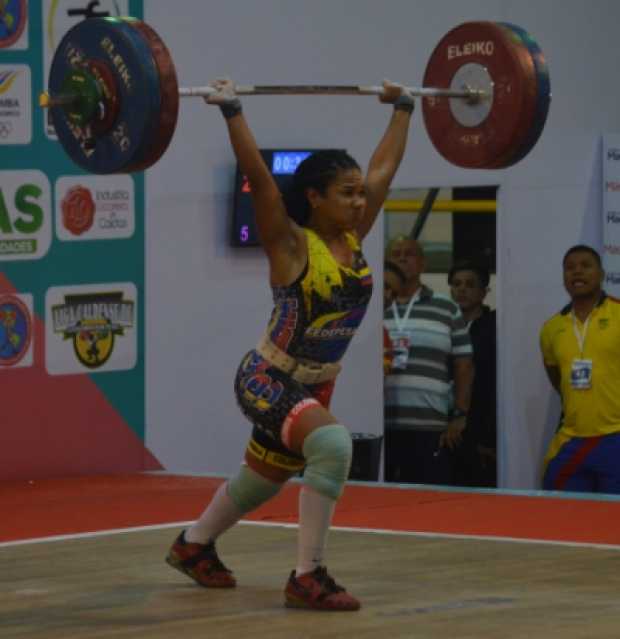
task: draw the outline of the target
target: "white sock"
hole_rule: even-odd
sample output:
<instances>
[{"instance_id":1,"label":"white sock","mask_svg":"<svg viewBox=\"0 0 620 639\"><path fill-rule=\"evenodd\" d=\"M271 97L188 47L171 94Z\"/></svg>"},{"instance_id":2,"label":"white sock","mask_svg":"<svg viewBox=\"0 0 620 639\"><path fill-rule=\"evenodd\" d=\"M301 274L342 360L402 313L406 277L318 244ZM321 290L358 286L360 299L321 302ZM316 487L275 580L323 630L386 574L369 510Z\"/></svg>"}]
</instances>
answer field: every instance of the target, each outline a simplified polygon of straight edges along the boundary
<instances>
[{"instance_id":1,"label":"white sock","mask_svg":"<svg viewBox=\"0 0 620 639\"><path fill-rule=\"evenodd\" d=\"M227 482L223 482L214 495L211 501L197 521L185 531L185 538L187 542L205 544L210 541L214 541L224 532L234 525L243 515L227 493Z\"/></svg>"},{"instance_id":2,"label":"white sock","mask_svg":"<svg viewBox=\"0 0 620 639\"><path fill-rule=\"evenodd\" d=\"M317 567L323 564L324 553L327 539L327 535L335 507L336 501L317 492L303 485L299 495L299 515L298 552L296 572L297 576L311 572Z\"/></svg>"}]
</instances>

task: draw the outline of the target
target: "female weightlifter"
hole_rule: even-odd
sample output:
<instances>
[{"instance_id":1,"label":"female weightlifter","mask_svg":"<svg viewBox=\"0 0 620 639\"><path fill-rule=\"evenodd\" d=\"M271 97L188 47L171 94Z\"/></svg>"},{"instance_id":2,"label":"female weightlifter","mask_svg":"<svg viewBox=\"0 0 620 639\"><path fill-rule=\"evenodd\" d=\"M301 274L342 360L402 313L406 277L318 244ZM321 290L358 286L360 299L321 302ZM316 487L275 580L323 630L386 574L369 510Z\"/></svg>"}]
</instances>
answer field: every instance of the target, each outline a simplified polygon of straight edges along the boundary
<instances>
[{"instance_id":1,"label":"female weightlifter","mask_svg":"<svg viewBox=\"0 0 620 639\"><path fill-rule=\"evenodd\" d=\"M290 191L283 197L261 156L231 80L219 80L211 84L217 91L204 100L220 107L227 124L232 147L242 171L249 180L260 241L268 257L274 306L269 324L259 344L243 357L235 378L235 394L241 410L254 426L239 474L222 484L200 518L177 537L168 554L167 562L206 587L234 587L237 580L216 554L215 540L242 517L276 495L287 480L303 471L303 484L299 497L298 559L285 587L285 605L322 610L359 610L360 602L335 582L324 567L324 551L334 509L348 476L353 449L349 432L329 410L330 399L343 355L363 318L372 290L372 278L360 246L376 219L404 153L414 99L402 86L386 81L380 101L393 104L393 112L385 132L371 158L365 177L356 161L344 151L319 151L302 161L294 174Z\"/></svg>"}]
</instances>

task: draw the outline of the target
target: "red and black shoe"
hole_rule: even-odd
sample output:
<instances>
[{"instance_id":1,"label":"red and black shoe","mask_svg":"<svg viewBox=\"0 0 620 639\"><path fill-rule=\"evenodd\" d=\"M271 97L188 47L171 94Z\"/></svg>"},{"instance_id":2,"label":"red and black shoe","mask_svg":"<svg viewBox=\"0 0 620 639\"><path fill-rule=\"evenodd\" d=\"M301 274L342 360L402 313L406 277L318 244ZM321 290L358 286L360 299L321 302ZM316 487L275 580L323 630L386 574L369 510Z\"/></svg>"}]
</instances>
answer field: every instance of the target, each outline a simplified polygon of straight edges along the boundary
<instances>
[{"instance_id":1,"label":"red and black shoe","mask_svg":"<svg viewBox=\"0 0 620 639\"><path fill-rule=\"evenodd\" d=\"M230 570L222 563L217 554L214 542L207 544L190 543L186 541L183 530L179 535L170 549L166 559L168 564L192 578L197 583L203 587L220 588L231 588L236 586L236 580Z\"/></svg>"},{"instance_id":2,"label":"red and black shoe","mask_svg":"<svg viewBox=\"0 0 620 639\"><path fill-rule=\"evenodd\" d=\"M285 589L285 606L293 608L302 608L329 611L355 611L360 609L360 602L346 591L343 587L339 586L327 572L326 567L318 567L313 571L296 577L295 571L292 571Z\"/></svg>"}]
</instances>

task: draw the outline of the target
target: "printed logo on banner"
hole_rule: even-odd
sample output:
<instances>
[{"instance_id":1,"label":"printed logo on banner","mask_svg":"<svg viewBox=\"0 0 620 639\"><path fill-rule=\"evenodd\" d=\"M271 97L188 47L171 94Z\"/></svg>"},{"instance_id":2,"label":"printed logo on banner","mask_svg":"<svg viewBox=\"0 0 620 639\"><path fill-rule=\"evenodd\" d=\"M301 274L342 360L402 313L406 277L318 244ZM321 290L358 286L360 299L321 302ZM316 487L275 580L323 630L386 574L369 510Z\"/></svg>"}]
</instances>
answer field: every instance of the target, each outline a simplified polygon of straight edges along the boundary
<instances>
[{"instance_id":1,"label":"printed logo on banner","mask_svg":"<svg viewBox=\"0 0 620 639\"><path fill-rule=\"evenodd\" d=\"M113 175L111 176L64 176L58 179L55 186L56 226L56 235L60 240L67 241L110 239L124 239L132 236L135 229L135 200L133 179L128 175Z\"/></svg>"},{"instance_id":2,"label":"printed logo on banner","mask_svg":"<svg viewBox=\"0 0 620 639\"><path fill-rule=\"evenodd\" d=\"M43 19L45 24L43 50L43 75L46 88L53 57L62 38L69 29L82 20L94 17L114 17L130 15L129 11L128 0L99 0L95 2L88 0L43 0ZM44 124L46 135L52 139L57 139L50 118L49 109Z\"/></svg>"},{"instance_id":3,"label":"printed logo on banner","mask_svg":"<svg viewBox=\"0 0 620 639\"><path fill-rule=\"evenodd\" d=\"M89 373L131 369L135 367L137 358L136 317L137 295L135 286L131 283L51 287L46 294L46 369L52 375L78 373Z\"/></svg>"},{"instance_id":4,"label":"printed logo on banner","mask_svg":"<svg viewBox=\"0 0 620 639\"><path fill-rule=\"evenodd\" d=\"M30 144L32 137L31 80L30 68L25 65L0 65L0 144Z\"/></svg>"},{"instance_id":5,"label":"printed logo on banner","mask_svg":"<svg viewBox=\"0 0 620 639\"><path fill-rule=\"evenodd\" d=\"M77 185L70 188L61 200L60 207L62 215L62 226L66 229L73 235L78 236L89 230L92 226L94 220L95 206L90 190L80 185Z\"/></svg>"},{"instance_id":6,"label":"printed logo on banner","mask_svg":"<svg viewBox=\"0 0 620 639\"><path fill-rule=\"evenodd\" d=\"M9 368L32 366L33 361L32 348L33 320L33 298L31 294L12 294L0 293L0 370L5 370Z\"/></svg>"},{"instance_id":7,"label":"printed logo on banner","mask_svg":"<svg viewBox=\"0 0 620 639\"><path fill-rule=\"evenodd\" d=\"M51 242L51 202L50 185L46 175L37 170L25 170L23 171L0 171L0 261L25 260L41 259L48 252Z\"/></svg>"},{"instance_id":8,"label":"printed logo on banner","mask_svg":"<svg viewBox=\"0 0 620 639\"><path fill-rule=\"evenodd\" d=\"M606 272L605 285L608 293L616 297L620 295L620 135L606 134L603 138L603 151L602 155L603 165L602 219L603 223L603 267Z\"/></svg>"},{"instance_id":9,"label":"printed logo on banner","mask_svg":"<svg viewBox=\"0 0 620 639\"><path fill-rule=\"evenodd\" d=\"M28 45L28 36L26 27L28 15L28 8L26 0L0 0L0 49L27 49Z\"/></svg>"},{"instance_id":10,"label":"printed logo on banner","mask_svg":"<svg viewBox=\"0 0 620 639\"><path fill-rule=\"evenodd\" d=\"M607 223L616 224L620 223L620 211L607 211L606 215L606 219Z\"/></svg>"}]
</instances>

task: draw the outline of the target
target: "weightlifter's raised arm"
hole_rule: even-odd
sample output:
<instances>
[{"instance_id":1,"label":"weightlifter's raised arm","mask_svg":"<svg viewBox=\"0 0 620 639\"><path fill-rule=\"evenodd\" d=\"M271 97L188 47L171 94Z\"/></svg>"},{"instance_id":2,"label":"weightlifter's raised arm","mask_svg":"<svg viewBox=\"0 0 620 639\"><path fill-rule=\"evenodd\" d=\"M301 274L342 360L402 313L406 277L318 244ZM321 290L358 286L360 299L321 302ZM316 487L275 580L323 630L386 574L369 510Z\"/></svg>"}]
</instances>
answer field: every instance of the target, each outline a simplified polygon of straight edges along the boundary
<instances>
[{"instance_id":1,"label":"weightlifter's raised arm","mask_svg":"<svg viewBox=\"0 0 620 639\"><path fill-rule=\"evenodd\" d=\"M219 106L226 120L232 147L242 172L248 179L254 208L258 234L262 245L269 258L273 282L290 280L290 273L298 270L295 258L305 253L305 245L302 252L303 235L288 214L279 189L261 155L253 134L243 114L241 104L231 80L215 80L211 85L217 91L204 99L207 103Z\"/></svg>"},{"instance_id":2,"label":"weightlifter's raised arm","mask_svg":"<svg viewBox=\"0 0 620 639\"><path fill-rule=\"evenodd\" d=\"M414 98L404 86L387 81L383 81L383 93L380 97L381 102L394 104L394 109L387 127L370 160L365 180L367 201L364 215L357 228L358 238L363 239L370 230L387 196L390 185L403 157L406 147L410 121L415 105Z\"/></svg>"}]
</instances>

